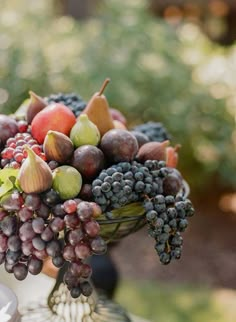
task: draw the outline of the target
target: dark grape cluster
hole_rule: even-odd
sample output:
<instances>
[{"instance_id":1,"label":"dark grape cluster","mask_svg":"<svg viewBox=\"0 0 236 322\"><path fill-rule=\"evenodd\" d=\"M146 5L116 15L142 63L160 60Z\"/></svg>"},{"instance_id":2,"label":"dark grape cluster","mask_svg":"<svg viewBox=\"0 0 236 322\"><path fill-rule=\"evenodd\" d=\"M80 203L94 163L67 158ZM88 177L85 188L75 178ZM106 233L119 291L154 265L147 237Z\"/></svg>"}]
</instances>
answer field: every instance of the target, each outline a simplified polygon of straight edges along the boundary
<instances>
[{"instance_id":1,"label":"dark grape cluster","mask_svg":"<svg viewBox=\"0 0 236 322\"><path fill-rule=\"evenodd\" d=\"M172 137L170 135L162 123L157 122L153 122L149 121L151 122L144 123L137 126L132 129L135 131L140 132L144 134L148 137L150 141L154 141L161 142L167 140L168 140Z\"/></svg>"},{"instance_id":2,"label":"dark grape cluster","mask_svg":"<svg viewBox=\"0 0 236 322\"><path fill-rule=\"evenodd\" d=\"M1 200L0 219L0 264L4 264L6 271L13 274L19 280L25 279L28 273L35 275L40 273L43 266L43 261L50 256L55 267L59 268L63 266L65 262L69 262L68 270L65 276L65 281L71 293L71 297L78 297L81 293L86 296L91 294L92 288L88 281L91 274L91 267L84 262L91 254L103 254L106 250L107 246L105 242L99 235L100 227L95 218L101 214L101 208L94 202L85 202L78 199L62 201L54 190L50 190L40 195L36 194L25 194L16 190L4 196ZM60 234L64 233L64 239L62 240Z\"/></svg>"},{"instance_id":3,"label":"dark grape cluster","mask_svg":"<svg viewBox=\"0 0 236 322\"><path fill-rule=\"evenodd\" d=\"M1 168L9 167L16 168L14 169L20 168L21 165L24 161L27 156L27 151L24 150L24 146L27 145L38 155L44 160L46 159L42 149L42 146L38 144L38 142L32 137L30 133L26 132L22 133L18 132L15 136L8 139L6 143L5 147L1 152Z\"/></svg>"},{"instance_id":4,"label":"dark grape cluster","mask_svg":"<svg viewBox=\"0 0 236 322\"><path fill-rule=\"evenodd\" d=\"M70 93L62 94L64 93L60 93L56 94L51 94L50 96L46 97L46 101L49 103L53 103L53 102L57 103L61 103L65 105L70 108L75 115L76 117L80 115L80 113L84 110L86 106L86 102L78 95L74 93Z\"/></svg>"},{"instance_id":5,"label":"dark grape cluster","mask_svg":"<svg viewBox=\"0 0 236 322\"><path fill-rule=\"evenodd\" d=\"M182 247L183 242L182 237L180 233L186 229L188 225L188 217L194 216L194 209L192 204L189 199L185 199L179 196L157 194L154 198L148 198L144 201L144 205L146 212L146 218L149 229L149 235L154 238L156 242L155 249L159 257L162 264L168 264L173 259L178 259L181 257Z\"/></svg>"},{"instance_id":6,"label":"dark grape cluster","mask_svg":"<svg viewBox=\"0 0 236 322\"><path fill-rule=\"evenodd\" d=\"M92 192L96 203L100 205L103 211L112 210L110 209L119 208L133 202L143 200L144 196L154 197L157 194L164 193L163 188L168 184L164 184L172 169L166 167L163 161L149 160L142 164L135 161L131 162L123 162L119 163L101 171L97 179L92 182ZM174 179L168 178L169 183L167 187L171 187L171 181L178 180L179 184L178 190L180 189L182 178Z\"/></svg>"}]
</instances>

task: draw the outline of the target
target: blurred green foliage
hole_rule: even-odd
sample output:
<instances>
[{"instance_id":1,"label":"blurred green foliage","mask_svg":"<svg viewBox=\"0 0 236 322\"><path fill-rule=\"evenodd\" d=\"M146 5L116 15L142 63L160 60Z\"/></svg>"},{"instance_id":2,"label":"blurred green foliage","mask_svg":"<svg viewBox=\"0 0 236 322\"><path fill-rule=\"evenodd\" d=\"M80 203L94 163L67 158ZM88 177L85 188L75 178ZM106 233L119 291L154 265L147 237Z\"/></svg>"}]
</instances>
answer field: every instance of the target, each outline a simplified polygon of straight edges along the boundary
<instances>
[{"instance_id":1,"label":"blurred green foliage","mask_svg":"<svg viewBox=\"0 0 236 322\"><path fill-rule=\"evenodd\" d=\"M236 295L235 291L221 289L221 290L185 285L169 285L169 286L146 281L139 282L135 281L124 281L118 289L117 297L117 301L125 307L130 312L144 318L148 319L153 322L228 322L236 320L236 313L234 306Z\"/></svg>"},{"instance_id":2,"label":"blurred green foliage","mask_svg":"<svg viewBox=\"0 0 236 322\"><path fill-rule=\"evenodd\" d=\"M96 18L92 18L81 24L68 17L54 17L53 12L53 2L49 0L34 1L26 0L1 0L0 37L0 111L9 113L15 110L28 95L28 90L31 89L43 96L55 92L78 92L87 100L101 85L105 77L113 79L106 92L110 105L123 111L131 123L135 124L150 120L162 121L174 137L174 142L182 144L180 168L184 169L187 180L191 181L192 187L203 189L204 185L214 177L220 178L225 185L236 185L236 176L232 175L236 171L235 152L235 140L232 135L235 126L234 117L222 98L214 99L206 86L198 83L193 78L193 67L186 63L183 58L185 47L189 46L177 33L163 22L151 17L145 7L145 1L137 0L122 2L115 0L104 1Z\"/></svg>"}]
</instances>

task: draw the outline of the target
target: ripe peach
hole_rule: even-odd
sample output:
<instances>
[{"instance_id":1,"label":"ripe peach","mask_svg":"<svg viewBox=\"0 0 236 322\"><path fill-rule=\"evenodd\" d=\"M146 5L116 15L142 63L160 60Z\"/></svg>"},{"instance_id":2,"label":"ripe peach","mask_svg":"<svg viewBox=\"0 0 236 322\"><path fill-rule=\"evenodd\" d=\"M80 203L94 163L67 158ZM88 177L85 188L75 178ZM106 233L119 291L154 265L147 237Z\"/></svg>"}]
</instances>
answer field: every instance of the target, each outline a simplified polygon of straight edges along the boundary
<instances>
[{"instance_id":1,"label":"ripe peach","mask_svg":"<svg viewBox=\"0 0 236 322\"><path fill-rule=\"evenodd\" d=\"M116 120L122 123L126 126L127 122L127 121L124 115L118 110L114 108L110 108L110 112L112 116L113 120Z\"/></svg>"},{"instance_id":2,"label":"ripe peach","mask_svg":"<svg viewBox=\"0 0 236 322\"><path fill-rule=\"evenodd\" d=\"M127 130L127 128L122 122L117 120L113 120L114 127L117 129L120 129Z\"/></svg>"}]
</instances>

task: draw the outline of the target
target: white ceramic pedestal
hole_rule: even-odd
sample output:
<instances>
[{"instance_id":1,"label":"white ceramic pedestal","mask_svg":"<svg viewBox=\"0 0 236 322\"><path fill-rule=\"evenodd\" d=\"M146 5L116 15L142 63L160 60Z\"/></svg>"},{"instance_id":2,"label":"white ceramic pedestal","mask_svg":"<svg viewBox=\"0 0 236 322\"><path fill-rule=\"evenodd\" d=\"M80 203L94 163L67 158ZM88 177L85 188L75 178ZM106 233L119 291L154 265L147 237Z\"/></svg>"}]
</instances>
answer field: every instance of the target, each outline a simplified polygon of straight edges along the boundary
<instances>
[{"instance_id":1,"label":"white ceramic pedestal","mask_svg":"<svg viewBox=\"0 0 236 322\"><path fill-rule=\"evenodd\" d=\"M20 322L21 320L18 310L18 303L17 298L13 291L9 288L6 286L2 284L0 284L0 321L3 322ZM9 315L9 318L7 318L7 315Z\"/></svg>"}]
</instances>

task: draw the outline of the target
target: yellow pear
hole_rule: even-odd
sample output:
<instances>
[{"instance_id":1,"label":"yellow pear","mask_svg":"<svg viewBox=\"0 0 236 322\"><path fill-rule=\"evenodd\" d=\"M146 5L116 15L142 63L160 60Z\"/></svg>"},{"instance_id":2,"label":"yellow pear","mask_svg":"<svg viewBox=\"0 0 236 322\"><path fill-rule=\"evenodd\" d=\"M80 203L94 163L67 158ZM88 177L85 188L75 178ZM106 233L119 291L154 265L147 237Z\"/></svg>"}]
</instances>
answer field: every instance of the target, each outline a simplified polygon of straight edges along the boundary
<instances>
[{"instance_id":1,"label":"yellow pear","mask_svg":"<svg viewBox=\"0 0 236 322\"><path fill-rule=\"evenodd\" d=\"M103 84L99 92L96 92L92 97L88 103L83 113L87 114L89 120L95 124L99 130L102 137L106 132L114 128L113 120L110 112L109 105L106 98L103 94L104 91L107 85L110 81L110 79L106 79Z\"/></svg>"}]
</instances>

